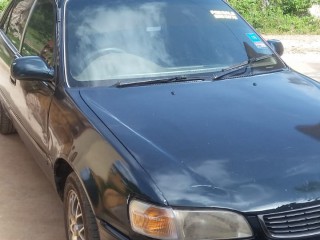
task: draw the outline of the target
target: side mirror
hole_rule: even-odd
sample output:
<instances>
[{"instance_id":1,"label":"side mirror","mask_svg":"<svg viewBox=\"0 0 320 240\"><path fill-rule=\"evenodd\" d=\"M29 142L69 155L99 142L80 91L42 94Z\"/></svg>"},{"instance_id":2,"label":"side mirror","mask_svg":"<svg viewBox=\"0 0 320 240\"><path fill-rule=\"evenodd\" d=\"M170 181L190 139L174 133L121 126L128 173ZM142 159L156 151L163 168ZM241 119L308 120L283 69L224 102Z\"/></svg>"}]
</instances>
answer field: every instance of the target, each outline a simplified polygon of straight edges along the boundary
<instances>
[{"instance_id":1,"label":"side mirror","mask_svg":"<svg viewBox=\"0 0 320 240\"><path fill-rule=\"evenodd\" d=\"M282 56L284 52L284 48L282 42L279 40L271 39L273 40L267 40L267 41L269 44L273 49L279 56Z\"/></svg>"},{"instance_id":2,"label":"side mirror","mask_svg":"<svg viewBox=\"0 0 320 240\"><path fill-rule=\"evenodd\" d=\"M41 58L37 56L27 56L25 57L21 57L14 60L11 66L11 76L16 79L19 80L31 80L48 81L52 81L54 77L54 70L47 65L45 61Z\"/></svg>"}]
</instances>

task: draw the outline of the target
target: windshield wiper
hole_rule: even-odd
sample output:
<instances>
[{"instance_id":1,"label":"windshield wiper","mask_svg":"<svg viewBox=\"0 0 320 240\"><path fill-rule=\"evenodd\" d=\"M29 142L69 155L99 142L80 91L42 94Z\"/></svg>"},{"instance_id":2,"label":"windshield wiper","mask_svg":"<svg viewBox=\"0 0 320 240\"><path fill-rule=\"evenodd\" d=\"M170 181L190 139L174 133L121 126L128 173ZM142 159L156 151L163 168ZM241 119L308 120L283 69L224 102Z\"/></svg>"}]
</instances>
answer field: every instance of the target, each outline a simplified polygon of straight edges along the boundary
<instances>
[{"instance_id":1,"label":"windshield wiper","mask_svg":"<svg viewBox=\"0 0 320 240\"><path fill-rule=\"evenodd\" d=\"M114 87L121 88L135 86L142 86L158 84L169 83L179 82L198 81L202 81L209 80L208 76L197 76L193 77L183 76L174 76L174 77L149 80L136 81L130 82L118 82L112 86ZM252 58L247 61L240 64L223 69L221 71L214 73L213 78L213 80L218 80L222 79L226 76L231 75L237 75L244 74L247 70L248 67L253 63L254 63L273 57L273 55L264 55L264 56L256 58Z\"/></svg>"},{"instance_id":2,"label":"windshield wiper","mask_svg":"<svg viewBox=\"0 0 320 240\"><path fill-rule=\"evenodd\" d=\"M150 80L139 81L131 82L118 82L112 86L119 88L135 86L141 86L157 84L170 83L178 82L197 81L203 81L209 78L207 77L194 77L180 76L177 76L169 78L165 78Z\"/></svg>"},{"instance_id":3,"label":"windshield wiper","mask_svg":"<svg viewBox=\"0 0 320 240\"><path fill-rule=\"evenodd\" d=\"M213 78L213 80L218 80L222 79L227 76L231 75L235 76L236 75L244 74L247 70L248 67L252 65L251 64L259 62L266 59L271 58L275 55L272 54L270 55L266 55L259 57L255 58L251 58L247 61L244 62L237 65L232 66L221 70L221 71L214 73Z\"/></svg>"}]
</instances>

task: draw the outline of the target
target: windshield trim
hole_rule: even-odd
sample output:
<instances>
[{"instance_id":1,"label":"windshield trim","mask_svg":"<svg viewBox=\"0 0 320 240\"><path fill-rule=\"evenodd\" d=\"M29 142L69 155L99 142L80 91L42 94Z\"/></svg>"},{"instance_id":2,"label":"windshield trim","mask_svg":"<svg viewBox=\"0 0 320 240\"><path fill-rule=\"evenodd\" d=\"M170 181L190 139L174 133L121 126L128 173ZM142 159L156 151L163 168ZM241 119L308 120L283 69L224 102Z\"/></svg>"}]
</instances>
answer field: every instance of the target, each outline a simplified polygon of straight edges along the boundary
<instances>
[{"instance_id":1,"label":"windshield trim","mask_svg":"<svg viewBox=\"0 0 320 240\"><path fill-rule=\"evenodd\" d=\"M67 5L69 1L70 0L65 0L64 2L63 0L62 13L63 11L62 28L63 28L62 32L63 50L61 51L63 55L63 59L64 75L66 84L68 88L72 88L72 87L69 81L69 77L67 61L67 56L66 58L67 53L67 49L66 28L66 17Z\"/></svg>"}]
</instances>

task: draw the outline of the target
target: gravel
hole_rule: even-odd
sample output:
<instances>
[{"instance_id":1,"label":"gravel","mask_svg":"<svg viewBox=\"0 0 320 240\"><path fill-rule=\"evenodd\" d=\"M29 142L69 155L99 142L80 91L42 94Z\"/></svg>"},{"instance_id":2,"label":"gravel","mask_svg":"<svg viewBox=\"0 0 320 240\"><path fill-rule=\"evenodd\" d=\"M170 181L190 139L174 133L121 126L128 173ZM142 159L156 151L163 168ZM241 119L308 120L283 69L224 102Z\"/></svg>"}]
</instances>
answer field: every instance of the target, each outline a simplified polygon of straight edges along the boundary
<instances>
[{"instance_id":1,"label":"gravel","mask_svg":"<svg viewBox=\"0 0 320 240\"><path fill-rule=\"evenodd\" d=\"M298 71L319 81L320 81L320 35L267 35L263 37L266 39L276 39L281 40L285 48L285 52L282 58L290 67Z\"/></svg>"},{"instance_id":2,"label":"gravel","mask_svg":"<svg viewBox=\"0 0 320 240\"><path fill-rule=\"evenodd\" d=\"M280 39L285 47L285 52L291 54L310 54L308 53L316 54L320 54L320 35L268 35L264 37L267 39Z\"/></svg>"}]
</instances>

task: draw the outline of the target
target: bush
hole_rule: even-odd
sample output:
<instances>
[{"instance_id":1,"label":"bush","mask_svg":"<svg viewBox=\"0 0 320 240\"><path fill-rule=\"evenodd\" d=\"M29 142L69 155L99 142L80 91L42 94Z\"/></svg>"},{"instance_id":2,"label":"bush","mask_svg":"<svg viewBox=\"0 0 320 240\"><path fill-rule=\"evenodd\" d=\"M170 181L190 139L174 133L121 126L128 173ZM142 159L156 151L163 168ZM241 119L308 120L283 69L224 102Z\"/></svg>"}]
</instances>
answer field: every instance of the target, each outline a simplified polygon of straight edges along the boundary
<instances>
[{"instance_id":1,"label":"bush","mask_svg":"<svg viewBox=\"0 0 320 240\"><path fill-rule=\"evenodd\" d=\"M272 34L284 33L289 34L320 34L320 21L308 15L308 10L313 3L320 3L320 0L229 0L230 4L238 10L250 24L251 24L259 31L263 33Z\"/></svg>"},{"instance_id":2,"label":"bush","mask_svg":"<svg viewBox=\"0 0 320 240\"><path fill-rule=\"evenodd\" d=\"M1 12L5 9L9 2L9 0L0 0L0 12Z\"/></svg>"},{"instance_id":3,"label":"bush","mask_svg":"<svg viewBox=\"0 0 320 240\"><path fill-rule=\"evenodd\" d=\"M312 5L312 4L311 0L282 0L280 4L281 9L283 10L283 14L297 15L300 16L306 15L308 14L308 10Z\"/></svg>"}]
</instances>

